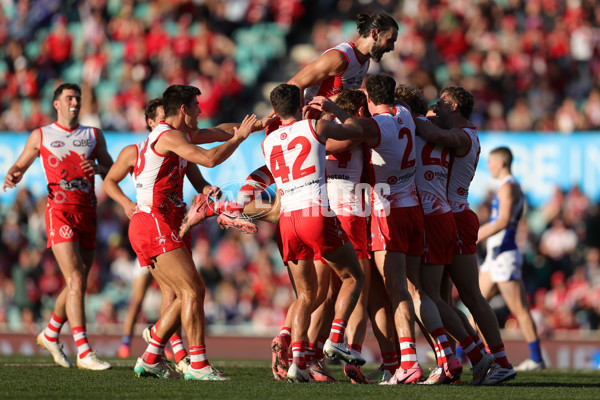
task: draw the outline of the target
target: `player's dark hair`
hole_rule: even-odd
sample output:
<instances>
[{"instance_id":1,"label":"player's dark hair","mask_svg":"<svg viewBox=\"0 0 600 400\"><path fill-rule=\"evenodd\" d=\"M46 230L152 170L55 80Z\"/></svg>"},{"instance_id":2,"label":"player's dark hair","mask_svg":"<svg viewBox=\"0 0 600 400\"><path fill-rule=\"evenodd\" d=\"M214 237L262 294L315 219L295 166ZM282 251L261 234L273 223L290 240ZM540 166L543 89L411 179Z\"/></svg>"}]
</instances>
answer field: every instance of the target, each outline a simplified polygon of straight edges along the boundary
<instances>
[{"instance_id":1,"label":"player's dark hair","mask_svg":"<svg viewBox=\"0 0 600 400\"><path fill-rule=\"evenodd\" d=\"M409 85L399 85L395 90L395 100L401 100L408 104L413 114L417 115L421 115L425 116L428 112L428 108L427 103L425 97L421 91L417 87Z\"/></svg>"},{"instance_id":2,"label":"player's dark hair","mask_svg":"<svg viewBox=\"0 0 600 400\"><path fill-rule=\"evenodd\" d=\"M178 111L182 105L191 106L193 100L202 93L196 87L185 85L172 85L167 88L163 94L162 98L162 102L165 113L165 117L177 115Z\"/></svg>"},{"instance_id":3,"label":"player's dark hair","mask_svg":"<svg viewBox=\"0 0 600 400\"><path fill-rule=\"evenodd\" d=\"M274 110L280 117L285 118L294 116L300 106L300 90L298 86L289 84L280 84L271 91L270 96L270 100Z\"/></svg>"},{"instance_id":4,"label":"player's dark hair","mask_svg":"<svg viewBox=\"0 0 600 400\"><path fill-rule=\"evenodd\" d=\"M489 155L494 155L502 160L507 168L510 170L512 165L513 157L513 155L511 151L508 147L501 146L492 150Z\"/></svg>"},{"instance_id":5,"label":"player's dark hair","mask_svg":"<svg viewBox=\"0 0 600 400\"><path fill-rule=\"evenodd\" d=\"M58 99L64 90L73 90L77 92L81 95L81 89L79 85L72 83L64 83L60 85L55 89L53 97L53 101L58 100Z\"/></svg>"},{"instance_id":6,"label":"player's dark hair","mask_svg":"<svg viewBox=\"0 0 600 400\"><path fill-rule=\"evenodd\" d=\"M154 120L157 114L157 108L163 106L162 102L162 98L157 98L152 100L146 105L145 109L145 113L146 127L148 131L152 130L150 126L148 125L147 121L150 120Z\"/></svg>"},{"instance_id":7,"label":"player's dark hair","mask_svg":"<svg viewBox=\"0 0 600 400\"><path fill-rule=\"evenodd\" d=\"M366 110L368 110L367 98L365 94L362 90L352 89L343 89L338 95L335 100L336 105L337 105L351 116L355 116L358 112L361 106Z\"/></svg>"},{"instance_id":8,"label":"player's dark hair","mask_svg":"<svg viewBox=\"0 0 600 400\"><path fill-rule=\"evenodd\" d=\"M474 105L474 99L472 94L462 87L458 86L450 86L442 89L440 96L445 93L453 102L457 104L458 109L460 113L463 117L468 119L473 111Z\"/></svg>"},{"instance_id":9,"label":"player's dark hair","mask_svg":"<svg viewBox=\"0 0 600 400\"><path fill-rule=\"evenodd\" d=\"M390 15L383 13L376 13L370 14L362 13L357 15L356 22L358 34L362 37L368 37L372 29L376 29L380 32L385 32L394 27L397 31L399 27L397 23Z\"/></svg>"},{"instance_id":10,"label":"player's dark hair","mask_svg":"<svg viewBox=\"0 0 600 400\"><path fill-rule=\"evenodd\" d=\"M393 104L394 100L394 92L396 84L394 78L388 75L381 74L378 74L367 77L366 86L367 93L371 102L376 105L383 104Z\"/></svg>"}]
</instances>

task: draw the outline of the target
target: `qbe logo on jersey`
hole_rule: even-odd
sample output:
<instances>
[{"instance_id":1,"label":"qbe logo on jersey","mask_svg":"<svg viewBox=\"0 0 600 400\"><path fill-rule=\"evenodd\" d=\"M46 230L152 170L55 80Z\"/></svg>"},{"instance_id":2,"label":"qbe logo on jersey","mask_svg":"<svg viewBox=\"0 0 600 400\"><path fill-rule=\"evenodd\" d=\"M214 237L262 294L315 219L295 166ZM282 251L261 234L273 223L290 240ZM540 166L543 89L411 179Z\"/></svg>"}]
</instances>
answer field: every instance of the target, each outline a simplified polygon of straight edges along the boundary
<instances>
[{"instance_id":1,"label":"qbe logo on jersey","mask_svg":"<svg viewBox=\"0 0 600 400\"><path fill-rule=\"evenodd\" d=\"M65 239L69 239L73 237L73 231L71 227L67 225L64 225L60 227L59 232L60 236Z\"/></svg>"}]
</instances>

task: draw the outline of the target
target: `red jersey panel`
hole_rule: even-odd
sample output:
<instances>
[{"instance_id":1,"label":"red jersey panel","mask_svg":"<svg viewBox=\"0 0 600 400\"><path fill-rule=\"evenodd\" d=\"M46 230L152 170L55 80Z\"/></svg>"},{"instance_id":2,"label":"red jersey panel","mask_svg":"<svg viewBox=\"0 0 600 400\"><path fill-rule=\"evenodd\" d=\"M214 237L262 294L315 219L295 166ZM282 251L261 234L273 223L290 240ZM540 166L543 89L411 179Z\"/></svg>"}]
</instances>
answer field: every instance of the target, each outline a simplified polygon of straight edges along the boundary
<instances>
[{"instance_id":1,"label":"red jersey panel","mask_svg":"<svg viewBox=\"0 0 600 400\"><path fill-rule=\"evenodd\" d=\"M70 210L83 208L94 209L97 202L95 194L94 175L86 174L80 164L85 159L96 160L97 133L95 128L78 125L73 131L63 127L56 123L40 128L41 135L40 156L48 184L48 205L58 210Z\"/></svg>"}]
</instances>

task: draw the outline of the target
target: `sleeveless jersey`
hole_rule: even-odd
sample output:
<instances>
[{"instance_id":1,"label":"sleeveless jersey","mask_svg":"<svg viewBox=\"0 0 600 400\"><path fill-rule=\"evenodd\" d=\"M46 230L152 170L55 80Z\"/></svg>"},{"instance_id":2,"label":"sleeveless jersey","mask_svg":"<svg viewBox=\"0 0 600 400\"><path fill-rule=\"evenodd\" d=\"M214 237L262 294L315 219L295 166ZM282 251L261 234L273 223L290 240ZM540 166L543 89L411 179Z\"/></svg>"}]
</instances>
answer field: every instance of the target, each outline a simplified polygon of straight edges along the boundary
<instances>
[{"instance_id":1,"label":"sleeveless jersey","mask_svg":"<svg viewBox=\"0 0 600 400\"><path fill-rule=\"evenodd\" d=\"M515 238L518 224L523 213L524 205L524 197L520 187L513 176L507 176L500 184L500 186L508 183L516 186L521 194L520 199L513 206L510 213L509 225L504 229L488 238L486 244L488 254L492 254L494 259L497 254L507 251L517 249ZM499 202L496 195L492 201L491 210L490 222L495 221L498 217L498 212Z\"/></svg>"},{"instance_id":2,"label":"sleeveless jersey","mask_svg":"<svg viewBox=\"0 0 600 400\"><path fill-rule=\"evenodd\" d=\"M95 128L80 125L72 130L62 127L57 122L40 128L41 135L40 156L48 184L48 205L60 210L73 211L74 208L85 208L94 209L97 202L95 194L94 176L85 173L80 164L85 159L96 160L97 134Z\"/></svg>"},{"instance_id":3,"label":"sleeveless jersey","mask_svg":"<svg viewBox=\"0 0 600 400\"><path fill-rule=\"evenodd\" d=\"M305 103L310 102L316 96L322 96L329 97L340 92L344 89L356 89L360 88L369 67L370 61L369 59L362 65L357 58L355 47L353 43L342 43L335 47L327 50L323 54L332 51L337 51L343 54L347 62L346 69L336 76L330 77L321 83L305 89L304 94Z\"/></svg>"},{"instance_id":4,"label":"sleeveless jersey","mask_svg":"<svg viewBox=\"0 0 600 400\"><path fill-rule=\"evenodd\" d=\"M338 215L347 215L364 216L364 209L363 205L362 192L357 192L357 185L360 185L363 166L363 150L362 146L357 146L352 149L340 153L327 155L326 167L327 181L327 191L330 207Z\"/></svg>"},{"instance_id":5,"label":"sleeveless jersey","mask_svg":"<svg viewBox=\"0 0 600 400\"><path fill-rule=\"evenodd\" d=\"M379 143L370 149L368 171L372 186L373 210L383 210L389 208L410 207L420 205L415 180L416 164L414 143L415 137L415 124L408 109L402 107L398 109L395 116L388 113L382 114L372 117L379 130Z\"/></svg>"},{"instance_id":6,"label":"sleeveless jersey","mask_svg":"<svg viewBox=\"0 0 600 400\"><path fill-rule=\"evenodd\" d=\"M274 178L281 198L281 213L315 207L329 207L326 188L325 167L326 154L325 149L325 143L319 141L314 130L314 120L302 120L281 127L267 136L261 143L266 164Z\"/></svg>"},{"instance_id":7,"label":"sleeveless jersey","mask_svg":"<svg viewBox=\"0 0 600 400\"><path fill-rule=\"evenodd\" d=\"M425 215L437 215L446 213L452 211L448 203L446 194L448 177L448 171L451 159L451 154L450 150L442 145L429 142L417 135L415 139L416 157L417 161L416 176L416 183L422 206ZM428 121L425 117L417 117L423 120Z\"/></svg>"},{"instance_id":8,"label":"sleeveless jersey","mask_svg":"<svg viewBox=\"0 0 600 400\"><path fill-rule=\"evenodd\" d=\"M163 133L175 129L162 121L149 135L147 139L137 144L138 154L134 168L133 179L136 187L137 211L149 213L159 213L163 215L173 215L173 212L185 206L183 199L183 182L188 162L174 153L164 155L157 153L154 149L154 145Z\"/></svg>"},{"instance_id":9,"label":"sleeveless jersey","mask_svg":"<svg viewBox=\"0 0 600 400\"><path fill-rule=\"evenodd\" d=\"M469 138L471 144L467 153L462 156L454 155L449 171L448 186L447 194L449 203L454 213L460 212L469 209L468 196L468 192L470 184L474 176L478 161L481 148L476 128L471 127L461 128Z\"/></svg>"}]
</instances>

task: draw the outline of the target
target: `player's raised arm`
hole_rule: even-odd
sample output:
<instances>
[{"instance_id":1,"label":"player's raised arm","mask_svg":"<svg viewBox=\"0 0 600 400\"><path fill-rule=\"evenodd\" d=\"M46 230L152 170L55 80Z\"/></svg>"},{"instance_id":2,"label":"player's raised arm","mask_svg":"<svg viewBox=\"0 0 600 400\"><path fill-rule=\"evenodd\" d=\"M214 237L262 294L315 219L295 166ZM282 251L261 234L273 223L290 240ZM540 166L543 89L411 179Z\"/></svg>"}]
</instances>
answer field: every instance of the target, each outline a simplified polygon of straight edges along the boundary
<instances>
[{"instance_id":1,"label":"player's raised arm","mask_svg":"<svg viewBox=\"0 0 600 400\"><path fill-rule=\"evenodd\" d=\"M223 144L207 150L190 143L182 132L174 130L168 132L161 137L155 146L156 150L162 153L166 153L170 151L191 162L207 167L211 168L224 162L250 134L256 121L256 116L253 115L245 117L239 128L234 128L234 134L232 138Z\"/></svg>"},{"instance_id":2,"label":"player's raised arm","mask_svg":"<svg viewBox=\"0 0 600 400\"><path fill-rule=\"evenodd\" d=\"M417 129L416 133L428 141L435 143L441 144L454 150L459 154L463 154L464 150L469 148L471 143L468 135L463 130L458 128L448 129L444 129L437 126L429 121L419 118L414 118Z\"/></svg>"},{"instance_id":3,"label":"player's raised arm","mask_svg":"<svg viewBox=\"0 0 600 400\"><path fill-rule=\"evenodd\" d=\"M354 119L345 111L328 98L320 96L313 99L308 105L322 112L329 112L335 115L342 124L337 124L333 122L325 120L318 120L316 126L317 135L325 139L347 140L348 139L361 139L363 134L363 130L355 119Z\"/></svg>"}]
</instances>

